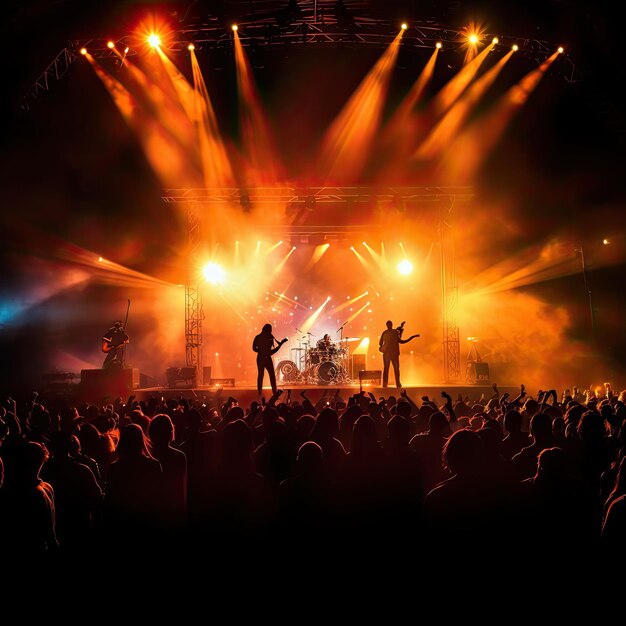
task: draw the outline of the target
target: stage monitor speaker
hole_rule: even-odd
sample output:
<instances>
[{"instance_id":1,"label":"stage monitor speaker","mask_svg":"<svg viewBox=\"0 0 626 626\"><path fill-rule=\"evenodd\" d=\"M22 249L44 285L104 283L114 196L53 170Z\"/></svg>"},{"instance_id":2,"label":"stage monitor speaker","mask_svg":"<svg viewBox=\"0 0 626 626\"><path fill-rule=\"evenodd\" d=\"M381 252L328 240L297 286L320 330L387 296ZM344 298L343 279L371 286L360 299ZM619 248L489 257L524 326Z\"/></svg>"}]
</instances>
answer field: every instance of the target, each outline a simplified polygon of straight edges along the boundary
<instances>
[{"instance_id":1,"label":"stage monitor speaker","mask_svg":"<svg viewBox=\"0 0 626 626\"><path fill-rule=\"evenodd\" d=\"M358 375L360 383L367 381L368 382L372 382L376 383L380 386L382 379L382 370L361 370Z\"/></svg>"},{"instance_id":2,"label":"stage monitor speaker","mask_svg":"<svg viewBox=\"0 0 626 626\"><path fill-rule=\"evenodd\" d=\"M351 377L355 380L359 379L359 373L366 370L366 354L353 354L351 358L351 364L352 362L351 371Z\"/></svg>"},{"instance_id":3,"label":"stage monitor speaker","mask_svg":"<svg viewBox=\"0 0 626 626\"><path fill-rule=\"evenodd\" d=\"M169 388L177 389L184 388L192 388L197 386L197 382L196 367L187 367L179 368L171 367L166 370L166 374Z\"/></svg>"},{"instance_id":4,"label":"stage monitor speaker","mask_svg":"<svg viewBox=\"0 0 626 626\"><path fill-rule=\"evenodd\" d=\"M212 387L235 387L235 378L210 378L207 384Z\"/></svg>"},{"instance_id":5,"label":"stage monitor speaker","mask_svg":"<svg viewBox=\"0 0 626 626\"><path fill-rule=\"evenodd\" d=\"M467 362L466 377L467 381L473 384L488 383L490 378L489 369L489 364L485 362Z\"/></svg>"},{"instance_id":6,"label":"stage monitor speaker","mask_svg":"<svg viewBox=\"0 0 626 626\"><path fill-rule=\"evenodd\" d=\"M211 378L212 374L212 367L210 366L203 366L203 372L202 383L204 384L208 384L208 382Z\"/></svg>"},{"instance_id":7,"label":"stage monitor speaker","mask_svg":"<svg viewBox=\"0 0 626 626\"><path fill-rule=\"evenodd\" d=\"M113 368L109 369L93 369L81 370L81 379L80 384L81 390L85 398L93 398L97 400L107 396L123 396L130 390L139 388L140 382L140 370L137 368Z\"/></svg>"}]
</instances>

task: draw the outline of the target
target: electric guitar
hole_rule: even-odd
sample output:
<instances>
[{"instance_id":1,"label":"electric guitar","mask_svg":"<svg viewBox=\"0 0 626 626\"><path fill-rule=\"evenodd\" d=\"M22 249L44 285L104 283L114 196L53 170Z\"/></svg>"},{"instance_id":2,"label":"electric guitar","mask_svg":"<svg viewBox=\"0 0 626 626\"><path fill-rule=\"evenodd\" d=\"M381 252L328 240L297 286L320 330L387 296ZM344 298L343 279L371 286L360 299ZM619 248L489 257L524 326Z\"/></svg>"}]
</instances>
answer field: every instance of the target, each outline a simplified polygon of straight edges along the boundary
<instances>
[{"instance_id":1,"label":"electric guitar","mask_svg":"<svg viewBox=\"0 0 626 626\"><path fill-rule=\"evenodd\" d=\"M125 344L129 343L129 340L125 340L121 343L115 345L111 342L106 340L103 340L102 345L102 352L104 353L108 353L119 348Z\"/></svg>"},{"instance_id":2,"label":"electric guitar","mask_svg":"<svg viewBox=\"0 0 626 626\"><path fill-rule=\"evenodd\" d=\"M286 337L279 341L277 346L271 350L270 355L274 355L280 348L288 339Z\"/></svg>"}]
</instances>

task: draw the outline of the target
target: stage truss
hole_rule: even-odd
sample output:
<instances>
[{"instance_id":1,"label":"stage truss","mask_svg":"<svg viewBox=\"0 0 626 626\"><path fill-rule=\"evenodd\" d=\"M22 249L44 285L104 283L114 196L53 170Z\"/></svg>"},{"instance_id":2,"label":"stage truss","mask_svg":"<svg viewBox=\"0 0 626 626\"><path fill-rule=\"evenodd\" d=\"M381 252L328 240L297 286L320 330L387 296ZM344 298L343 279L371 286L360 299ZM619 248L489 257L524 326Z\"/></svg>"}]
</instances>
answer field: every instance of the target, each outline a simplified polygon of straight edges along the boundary
<instances>
[{"instance_id":1,"label":"stage truss","mask_svg":"<svg viewBox=\"0 0 626 626\"><path fill-rule=\"evenodd\" d=\"M239 19L223 20L208 17L201 23L181 25L170 31L163 47L166 52L188 54L188 46L193 43L197 54L206 54L210 58L223 52L231 54L233 37L230 25L235 21L239 24L238 34L243 45L251 50L284 51L294 47L307 47L313 49L323 46L353 47L362 46L383 48L389 45L398 31L398 21L361 16L339 22L332 12L317 11L310 2L310 7L285 22L277 18L275 13L254 12ZM20 105L22 110L28 111L54 83L62 79L76 60L81 59L81 49L86 48L94 58L120 63L119 54L107 45L113 41L117 50L123 51L123 58L134 56L143 52L146 42L139 42L137 33L128 33L113 38L95 37L70 40L66 45L40 74L22 98ZM434 22L411 21L402 39L403 49L433 49L437 43L441 44L440 53L463 51L467 35L466 29L438 25ZM499 37L493 52L507 53L514 44L520 48L516 54L528 58L539 66L555 51L558 45L549 41L496 33L483 33L483 42L491 42L494 37ZM565 51L552 71L559 73L568 83L578 82L581 78L570 55Z\"/></svg>"},{"instance_id":2,"label":"stage truss","mask_svg":"<svg viewBox=\"0 0 626 626\"><path fill-rule=\"evenodd\" d=\"M458 287L456 273L453 223L455 206L460 202L469 202L474 196L473 187L349 187L273 187L252 189L226 188L164 189L162 199L165 203L185 206L188 237L187 280L185 287L185 349L187 366L196 368L198 381L202 381L203 369L203 310L201 289L192 272L202 239L201 218L202 211L224 204L232 206L270 204L286 201L294 205L308 206L313 213L317 204L333 204L353 211L360 204L377 204L400 203L407 212L416 211L427 203L438 206L438 226L441 261L442 339L444 383L461 383L460 342L458 322ZM368 224L335 225L329 224L286 224L269 229L284 236L306 237L320 234L329 237L358 232L367 228Z\"/></svg>"}]
</instances>

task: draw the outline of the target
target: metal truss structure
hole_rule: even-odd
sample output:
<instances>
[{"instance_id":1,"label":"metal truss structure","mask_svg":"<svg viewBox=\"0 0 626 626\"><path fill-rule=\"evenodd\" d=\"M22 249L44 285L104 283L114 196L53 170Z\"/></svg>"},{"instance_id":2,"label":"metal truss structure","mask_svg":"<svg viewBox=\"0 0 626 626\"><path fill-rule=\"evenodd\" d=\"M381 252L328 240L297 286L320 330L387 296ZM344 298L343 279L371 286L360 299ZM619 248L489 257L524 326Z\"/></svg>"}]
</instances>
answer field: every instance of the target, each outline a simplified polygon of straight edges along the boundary
<instances>
[{"instance_id":1,"label":"metal truss structure","mask_svg":"<svg viewBox=\"0 0 626 626\"><path fill-rule=\"evenodd\" d=\"M185 333L187 366L195 367L200 376L203 370L202 349L202 326L203 316L201 291L192 272L193 261L202 237L201 228L201 211L224 204L241 205L242 200L252 205L285 202L309 207L314 213L316 204L334 205L339 210L353 211L358 203L401 206L406 212L417 211L420 207L435 206L438 210L438 226L441 261L442 331L444 375L444 383L461 382L460 343L458 320L458 292L452 222L454 208L457 202L469 202L473 197L473 187L325 187L272 187L243 190L235 188L195 189L166 189L162 198L165 203L185 205L187 213L188 245L188 281L185 288ZM366 229L367 225L285 224L278 229L285 235L310 237L314 235L328 237L345 235Z\"/></svg>"},{"instance_id":2,"label":"metal truss structure","mask_svg":"<svg viewBox=\"0 0 626 626\"><path fill-rule=\"evenodd\" d=\"M187 207L187 236L188 240L187 259L187 277L185 287L185 349L187 366L196 368L196 379L202 384L203 366L203 322L204 316L202 300L202 294L195 275L192 270L201 240L201 221L199 215L199 207L191 203Z\"/></svg>"},{"instance_id":3,"label":"metal truss structure","mask_svg":"<svg viewBox=\"0 0 626 626\"><path fill-rule=\"evenodd\" d=\"M311 2L299 15L277 20L276 12L257 12L238 20L238 33L244 46L267 50L298 46L316 47L333 46L354 47L358 46L387 47L398 32L399 22L365 17L340 20L330 13L316 10ZM128 56L139 54L145 46L136 33L128 33L115 38L84 38L70 41L39 76L23 98L21 109L28 110L57 81L65 75L72 63L80 57L80 50L85 47L93 57L99 59L111 58L119 62L119 57L107 45L110 40ZM212 51L231 50L233 37L230 23L208 17L205 22L180 26L168 33L163 43L164 49L170 52L186 52L189 44L208 53ZM437 25L431 22L411 22L402 39L404 49L415 48L433 49L437 43L441 44L441 53L463 49L467 38L467 30ZM539 66L559 47L548 41L495 33L483 33L483 41L491 42L494 37L499 37L494 52L508 52L515 43L519 49L516 54L528 57ZM580 80L571 56L564 52L555 69L571 84Z\"/></svg>"}]
</instances>

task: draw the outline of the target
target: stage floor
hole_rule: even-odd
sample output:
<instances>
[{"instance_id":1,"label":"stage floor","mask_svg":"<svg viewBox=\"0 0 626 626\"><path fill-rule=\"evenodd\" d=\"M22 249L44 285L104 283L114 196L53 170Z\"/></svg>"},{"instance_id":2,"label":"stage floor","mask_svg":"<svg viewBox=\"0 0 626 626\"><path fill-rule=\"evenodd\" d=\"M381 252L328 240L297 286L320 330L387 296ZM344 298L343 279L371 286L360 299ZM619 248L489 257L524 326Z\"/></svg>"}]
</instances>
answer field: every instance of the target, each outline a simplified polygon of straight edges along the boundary
<instances>
[{"instance_id":1,"label":"stage floor","mask_svg":"<svg viewBox=\"0 0 626 626\"><path fill-rule=\"evenodd\" d=\"M371 393L377 398L394 396L399 397L401 391L405 391L412 400L419 404L424 395L440 404L442 400L441 392L445 390L455 401L460 397L472 403L478 402L483 398L485 402L491 398L494 393L492 384L470 384L435 383L403 387L399 390L394 386L385 387L369 384L362 384L363 391ZM158 395L168 398L186 397L213 398L220 389L219 395L225 399L232 395L242 406L247 406L253 401L260 399L256 387L243 385L220 387L199 386L191 388L152 387L129 391L139 400L146 399ZM301 400L301 394L304 390L308 398L315 404L322 396L332 397L337 395L347 402L350 396L360 391L360 385L356 384L330 385L282 385L278 388L283 390L279 402L284 401L290 396L292 400ZM497 386L500 394L507 392L512 399L519 394L519 387ZM272 394L270 387L264 387L263 395L267 402Z\"/></svg>"}]
</instances>

